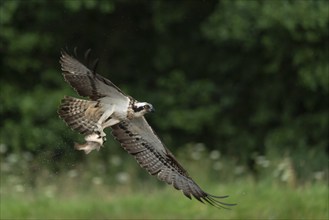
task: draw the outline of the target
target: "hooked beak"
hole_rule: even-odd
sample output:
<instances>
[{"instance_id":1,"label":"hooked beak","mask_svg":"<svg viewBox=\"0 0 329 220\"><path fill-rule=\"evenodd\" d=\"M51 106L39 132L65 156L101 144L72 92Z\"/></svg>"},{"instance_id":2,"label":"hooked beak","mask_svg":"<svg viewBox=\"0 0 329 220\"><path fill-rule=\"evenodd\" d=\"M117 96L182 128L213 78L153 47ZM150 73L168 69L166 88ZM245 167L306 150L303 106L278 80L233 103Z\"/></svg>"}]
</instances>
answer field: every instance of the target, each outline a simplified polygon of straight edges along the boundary
<instances>
[{"instance_id":1,"label":"hooked beak","mask_svg":"<svg viewBox=\"0 0 329 220\"><path fill-rule=\"evenodd\" d=\"M156 112L155 111L155 108L151 107L149 111L152 113Z\"/></svg>"}]
</instances>

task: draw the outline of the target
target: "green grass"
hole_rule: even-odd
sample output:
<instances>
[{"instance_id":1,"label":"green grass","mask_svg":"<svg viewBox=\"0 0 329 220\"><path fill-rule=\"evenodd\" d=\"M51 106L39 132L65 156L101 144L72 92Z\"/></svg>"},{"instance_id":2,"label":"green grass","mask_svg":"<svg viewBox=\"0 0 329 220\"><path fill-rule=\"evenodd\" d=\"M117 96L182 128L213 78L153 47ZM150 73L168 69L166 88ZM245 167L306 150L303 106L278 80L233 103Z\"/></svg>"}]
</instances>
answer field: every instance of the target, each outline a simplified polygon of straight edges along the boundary
<instances>
[{"instance_id":1,"label":"green grass","mask_svg":"<svg viewBox=\"0 0 329 220\"><path fill-rule=\"evenodd\" d=\"M204 205L195 200L190 201L184 197L182 193L173 189L169 186L157 188L147 185L132 189L128 187L111 187L103 184L97 186L91 185L88 189L73 188L66 184L57 185L53 194L49 193L49 189L27 190L23 192L12 192L9 187L1 187L1 219L95 219L99 218L116 219L236 219L328 219L328 187L325 183L305 186L294 189L264 182L256 184L246 180L216 187L203 187L214 194L222 195L226 193L231 195L225 202L235 202L239 204L230 210L218 209L209 205Z\"/></svg>"}]
</instances>

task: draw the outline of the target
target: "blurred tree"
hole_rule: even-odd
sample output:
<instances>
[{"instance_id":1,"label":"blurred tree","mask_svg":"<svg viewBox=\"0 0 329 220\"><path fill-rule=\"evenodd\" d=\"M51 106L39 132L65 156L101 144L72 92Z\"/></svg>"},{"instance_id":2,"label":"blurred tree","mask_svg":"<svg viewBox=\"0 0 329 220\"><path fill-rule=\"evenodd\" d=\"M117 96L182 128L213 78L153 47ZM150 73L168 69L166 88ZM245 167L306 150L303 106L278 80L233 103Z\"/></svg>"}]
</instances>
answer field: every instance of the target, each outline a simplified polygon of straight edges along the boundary
<instances>
[{"instance_id":1,"label":"blurred tree","mask_svg":"<svg viewBox=\"0 0 329 220\"><path fill-rule=\"evenodd\" d=\"M328 93L329 89L328 50L329 5L327 1L316 0L294 1L169 1L159 0L121 1L117 0L103 1L84 0L80 1L27 1L3 0L0 4L0 65L1 69L0 118L1 129L0 143L8 146L9 151L30 151L37 155L46 150L51 150L56 155L72 151L71 144L79 136L73 132L68 133L68 127L57 117L56 108L63 95L76 95L62 79L58 63L60 48L78 46L81 55L86 48L92 48L95 56L99 56L101 60L98 72L107 77L129 94L140 100L152 101L158 113L148 118L169 148L177 148L192 142L202 142L209 149L218 149L225 155L236 158L242 163L248 163L253 152L277 154L288 152L299 155L312 151L311 159L323 155L328 148ZM322 166L314 160L316 167Z\"/></svg>"}]
</instances>

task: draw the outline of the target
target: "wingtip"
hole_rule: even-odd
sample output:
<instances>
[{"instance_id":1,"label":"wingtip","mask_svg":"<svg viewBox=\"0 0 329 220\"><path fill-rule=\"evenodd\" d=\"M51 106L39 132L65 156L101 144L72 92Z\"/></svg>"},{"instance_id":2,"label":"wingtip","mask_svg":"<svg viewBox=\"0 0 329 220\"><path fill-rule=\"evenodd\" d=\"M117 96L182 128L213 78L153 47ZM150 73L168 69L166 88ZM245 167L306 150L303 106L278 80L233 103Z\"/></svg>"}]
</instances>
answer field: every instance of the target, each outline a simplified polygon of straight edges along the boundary
<instances>
[{"instance_id":1,"label":"wingtip","mask_svg":"<svg viewBox=\"0 0 329 220\"><path fill-rule=\"evenodd\" d=\"M61 58L64 58L66 56L72 56L70 51L71 51L68 46L63 47L65 48L61 48L60 52L61 56ZM73 52L74 56L77 57L77 52L78 48L76 47L74 47Z\"/></svg>"},{"instance_id":2,"label":"wingtip","mask_svg":"<svg viewBox=\"0 0 329 220\"><path fill-rule=\"evenodd\" d=\"M74 47L74 51L73 49L75 57L78 57L77 53L78 55L78 47Z\"/></svg>"},{"instance_id":3,"label":"wingtip","mask_svg":"<svg viewBox=\"0 0 329 220\"><path fill-rule=\"evenodd\" d=\"M66 49L64 48L62 48L60 52L60 57L59 62L62 68L61 68L63 71L63 63L64 63L67 56L69 56L68 50L69 51L66 47Z\"/></svg>"},{"instance_id":4,"label":"wingtip","mask_svg":"<svg viewBox=\"0 0 329 220\"><path fill-rule=\"evenodd\" d=\"M230 210L230 207L233 206L238 205L236 204L227 203L220 201L219 200L219 199L223 199L229 197L228 195L222 196L217 196L202 192L203 195L199 194L199 195L188 194L188 193L182 190L183 193L187 198L192 199L192 196L197 200L202 203L205 204L207 203L217 208L221 208Z\"/></svg>"},{"instance_id":5,"label":"wingtip","mask_svg":"<svg viewBox=\"0 0 329 220\"><path fill-rule=\"evenodd\" d=\"M84 57L87 61L90 57L91 51L91 48L90 48L86 50L84 54Z\"/></svg>"},{"instance_id":6,"label":"wingtip","mask_svg":"<svg viewBox=\"0 0 329 220\"><path fill-rule=\"evenodd\" d=\"M230 195L218 196L207 193L207 195L213 198L222 199L230 197L228 196Z\"/></svg>"},{"instance_id":7,"label":"wingtip","mask_svg":"<svg viewBox=\"0 0 329 220\"><path fill-rule=\"evenodd\" d=\"M230 207L235 206L238 204L231 203L227 203L217 200L220 199L221 199L229 197L230 196L216 196L209 194L206 195L206 196L202 198L204 200L211 205L218 208L222 208L225 209L230 210Z\"/></svg>"},{"instance_id":8,"label":"wingtip","mask_svg":"<svg viewBox=\"0 0 329 220\"><path fill-rule=\"evenodd\" d=\"M63 49L62 47L60 51L61 55L62 56L63 56L67 55L69 50L68 47L69 46L65 46Z\"/></svg>"}]
</instances>

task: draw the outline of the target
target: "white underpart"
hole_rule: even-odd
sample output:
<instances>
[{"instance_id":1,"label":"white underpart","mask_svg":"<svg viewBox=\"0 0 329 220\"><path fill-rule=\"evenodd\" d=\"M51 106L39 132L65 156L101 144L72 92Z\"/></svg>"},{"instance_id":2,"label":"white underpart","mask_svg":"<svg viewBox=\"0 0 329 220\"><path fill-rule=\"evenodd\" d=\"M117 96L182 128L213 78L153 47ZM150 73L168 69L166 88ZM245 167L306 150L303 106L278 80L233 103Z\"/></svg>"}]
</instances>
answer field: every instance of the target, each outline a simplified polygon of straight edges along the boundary
<instances>
[{"instance_id":1,"label":"white underpart","mask_svg":"<svg viewBox=\"0 0 329 220\"><path fill-rule=\"evenodd\" d=\"M99 150L102 146L104 142L106 139L106 134L103 130L108 127L112 126L118 123L123 120L126 120L127 115L128 103L115 103L115 100L108 97L104 97L102 101L102 108L106 109L102 116L101 116L97 122L97 127L92 134L86 135L85 138L86 143L84 144L77 144L76 143L75 148L79 150L83 150L86 154L88 154L93 150ZM111 118L112 119L107 120L110 116Z\"/></svg>"},{"instance_id":2,"label":"white underpart","mask_svg":"<svg viewBox=\"0 0 329 220\"><path fill-rule=\"evenodd\" d=\"M100 132L99 133L99 136L102 138L106 136L105 132L102 130L105 129L107 127L111 126L115 124L113 119L108 120L107 122L103 123L108 117L111 117L114 111L114 107L113 105L109 105L109 107L103 114L99 119L97 122L97 127L96 131Z\"/></svg>"},{"instance_id":3,"label":"white underpart","mask_svg":"<svg viewBox=\"0 0 329 220\"><path fill-rule=\"evenodd\" d=\"M112 104L110 108L111 109L106 110L99 120L98 119L98 124L100 124L103 130L104 129L108 127L112 126L120 122L121 121L115 118L113 118L114 112L115 107ZM108 117L112 117L112 118L108 120L105 122L104 122Z\"/></svg>"}]
</instances>

